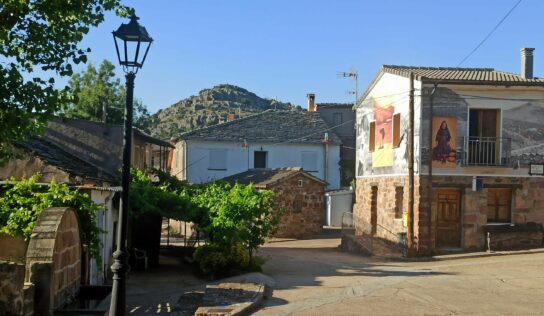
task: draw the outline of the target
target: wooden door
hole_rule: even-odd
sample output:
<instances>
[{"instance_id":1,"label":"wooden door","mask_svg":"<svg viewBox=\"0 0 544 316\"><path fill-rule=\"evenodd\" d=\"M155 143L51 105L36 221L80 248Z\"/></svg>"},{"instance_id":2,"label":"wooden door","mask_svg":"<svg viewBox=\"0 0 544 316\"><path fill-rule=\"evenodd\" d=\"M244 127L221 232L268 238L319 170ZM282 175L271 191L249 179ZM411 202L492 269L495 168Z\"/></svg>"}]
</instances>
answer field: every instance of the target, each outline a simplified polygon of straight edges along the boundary
<instances>
[{"instance_id":1,"label":"wooden door","mask_svg":"<svg viewBox=\"0 0 544 316\"><path fill-rule=\"evenodd\" d=\"M435 197L437 204L436 235L435 234L436 247L460 247L460 233L461 229L460 210L460 192L457 190L442 190L440 189L436 191Z\"/></svg>"},{"instance_id":2,"label":"wooden door","mask_svg":"<svg viewBox=\"0 0 544 316\"><path fill-rule=\"evenodd\" d=\"M375 235L377 231L377 201L378 187L376 186L372 186L371 189L371 235Z\"/></svg>"}]
</instances>

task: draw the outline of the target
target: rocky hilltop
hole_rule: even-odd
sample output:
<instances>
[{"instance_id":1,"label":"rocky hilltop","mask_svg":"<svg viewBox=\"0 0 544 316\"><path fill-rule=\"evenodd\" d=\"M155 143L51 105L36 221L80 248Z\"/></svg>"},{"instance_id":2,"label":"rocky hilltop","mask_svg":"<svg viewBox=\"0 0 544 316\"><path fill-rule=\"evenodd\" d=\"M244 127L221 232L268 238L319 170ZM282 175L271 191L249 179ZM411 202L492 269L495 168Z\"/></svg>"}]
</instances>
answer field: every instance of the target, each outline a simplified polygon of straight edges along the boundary
<instances>
[{"instance_id":1,"label":"rocky hilltop","mask_svg":"<svg viewBox=\"0 0 544 316\"><path fill-rule=\"evenodd\" d=\"M227 121L230 117L244 117L264 111L268 109L301 110L301 108L289 103L280 102L272 99L262 98L247 90L237 86L226 84L221 84L209 89L201 90L198 95L189 97L159 111L155 114L151 116L150 130L152 135L159 138L168 138L184 132Z\"/></svg>"}]
</instances>

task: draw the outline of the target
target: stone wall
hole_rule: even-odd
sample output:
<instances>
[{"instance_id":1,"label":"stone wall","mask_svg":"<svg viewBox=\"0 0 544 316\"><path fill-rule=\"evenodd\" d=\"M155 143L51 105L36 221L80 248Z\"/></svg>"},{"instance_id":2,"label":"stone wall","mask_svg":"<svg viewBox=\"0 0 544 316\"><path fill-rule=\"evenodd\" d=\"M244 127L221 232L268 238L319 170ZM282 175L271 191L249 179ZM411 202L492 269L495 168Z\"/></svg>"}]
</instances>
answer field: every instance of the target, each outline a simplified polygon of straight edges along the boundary
<instances>
[{"instance_id":1,"label":"stone wall","mask_svg":"<svg viewBox=\"0 0 544 316\"><path fill-rule=\"evenodd\" d=\"M81 277L81 248L79 226L77 215L72 209L58 207L45 209L40 215L32 233L27 253L25 280L34 284L36 293L35 298L35 312L39 315L47 315L53 310L72 300L79 289Z\"/></svg>"},{"instance_id":2,"label":"stone wall","mask_svg":"<svg viewBox=\"0 0 544 316\"><path fill-rule=\"evenodd\" d=\"M285 211L280 222L278 231L275 236L285 238L303 238L320 233L324 224L324 184L309 178L301 174L284 180L268 188L272 190L278 194L276 201L278 206ZM297 211L295 203L301 203ZM303 185L299 188L299 180L302 180Z\"/></svg>"},{"instance_id":3,"label":"stone wall","mask_svg":"<svg viewBox=\"0 0 544 316\"><path fill-rule=\"evenodd\" d=\"M0 261L0 315L21 315L28 316L33 315L33 310L34 286L30 283L24 283L25 272L25 268L24 264L4 261Z\"/></svg>"},{"instance_id":4,"label":"stone wall","mask_svg":"<svg viewBox=\"0 0 544 316\"><path fill-rule=\"evenodd\" d=\"M403 187L402 209L402 213L408 212L408 194L409 192L407 176L381 176L379 177L372 177L358 178L356 185L356 202L354 206L354 217L356 224L356 235L361 235L363 232L368 234L372 233L371 220L371 194L373 185L377 187L377 216L376 237L395 242L397 241L397 233L406 232L406 228L403 224L403 220L402 216L397 218L395 215L395 209L396 187Z\"/></svg>"}]
</instances>

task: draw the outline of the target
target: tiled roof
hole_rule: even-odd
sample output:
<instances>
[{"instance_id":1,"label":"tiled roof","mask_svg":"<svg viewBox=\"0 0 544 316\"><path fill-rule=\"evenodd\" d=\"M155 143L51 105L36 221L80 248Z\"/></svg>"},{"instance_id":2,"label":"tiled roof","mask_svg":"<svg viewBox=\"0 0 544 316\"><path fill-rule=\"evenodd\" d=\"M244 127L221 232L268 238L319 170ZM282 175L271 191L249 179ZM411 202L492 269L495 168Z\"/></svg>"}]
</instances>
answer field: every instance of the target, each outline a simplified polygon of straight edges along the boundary
<instances>
[{"instance_id":1,"label":"tiled roof","mask_svg":"<svg viewBox=\"0 0 544 316\"><path fill-rule=\"evenodd\" d=\"M302 111L268 110L261 113L225 123L215 125L185 133L180 136L181 139L188 140L194 139L212 141L242 142L245 140L249 142L280 143L311 143L316 144L321 143L325 133L328 133L329 143L336 144L342 144L337 135L330 131L327 125L317 112L310 113Z\"/></svg>"},{"instance_id":2,"label":"tiled roof","mask_svg":"<svg viewBox=\"0 0 544 316\"><path fill-rule=\"evenodd\" d=\"M318 111L322 108L351 108L353 105L353 103L316 103L316 107Z\"/></svg>"},{"instance_id":3,"label":"tiled roof","mask_svg":"<svg viewBox=\"0 0 544 316\"><path fill-rule=\"evenodd\" d=\"M120 174L112 174L97 167L67 152L58 146L48 141L41 137L31 137L26 142L16 144L39 157L47 163L60 169L74 176L78 176L89 179L105 181L111 183L115 183L120 182Z\"/></svg>"},{"instance_id":4,"label":"tiled roof","mask_svg":"<svg viewBox=\"0 0 544 316\"><path fill-rule=\"evenodd\" d=\"M539 78L527 79L517 74L498 71L492 68L471 68L449 67L427 67L413 66L391 65L382 65L381 69L362 95L358 102L360 102L365 99L384 73L389 73L409 78L410 73L413 73L415 79L423 82L430 83L458 84L487 85L522 86L544 86L544 78Z\"/></svg>"},{"instance_id":5,"label":"tiled roof","mask_svg":"<svg viewBox=\"0 0 544 316\"><path fill-rule=\"evenodd\" d=\"M311 179L326 185L326 182L310 174L299 167L292 167L290 168L264 169L253 169L223 178L222 180L232 184L238 183L241 184L248 184L253 183L258 188L265 188L272 184L276 183L281 180L286 179L298 174L302 174Z\"/></svg>"},{"instance_id":6,"label":"tiled roof","mask_svg":"<svg viewBox=\"0 0 544 316\"><path fill-rule=\"evenodd\" d=\"M499 71L492 68L469 68L447 67L423 67L411 66L389 65L382 65L382 71L403 76L409 76L410 72L414 73L416 79L422 81L439 81L450 83L461 83L465 82L476 83L490 83L514 85L544 85L544 79L536 78L528 79L516 74Z\"/></svg>"}]
</instances>

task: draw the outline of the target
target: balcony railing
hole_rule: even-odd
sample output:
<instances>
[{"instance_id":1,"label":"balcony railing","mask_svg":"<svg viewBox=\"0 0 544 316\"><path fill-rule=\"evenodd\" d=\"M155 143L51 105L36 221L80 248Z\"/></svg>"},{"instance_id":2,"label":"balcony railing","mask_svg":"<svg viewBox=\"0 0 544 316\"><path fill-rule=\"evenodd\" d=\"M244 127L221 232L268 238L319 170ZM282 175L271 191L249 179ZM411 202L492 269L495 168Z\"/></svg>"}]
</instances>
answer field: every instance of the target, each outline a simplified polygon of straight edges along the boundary
<instances>
[{"instance_id":1,"label":"balcony railing","mask_svg":"<svg viewBox=\"0 0 544 316\"><path fill-rule=\"evenodd\" d=\"M463 145L462 150L462 164L466 166L506 166L510 164L511 160L511 138L485 137L474 137L470 136L468 137L463 137L462 140Z\"/></svg>"}]
</instances>

